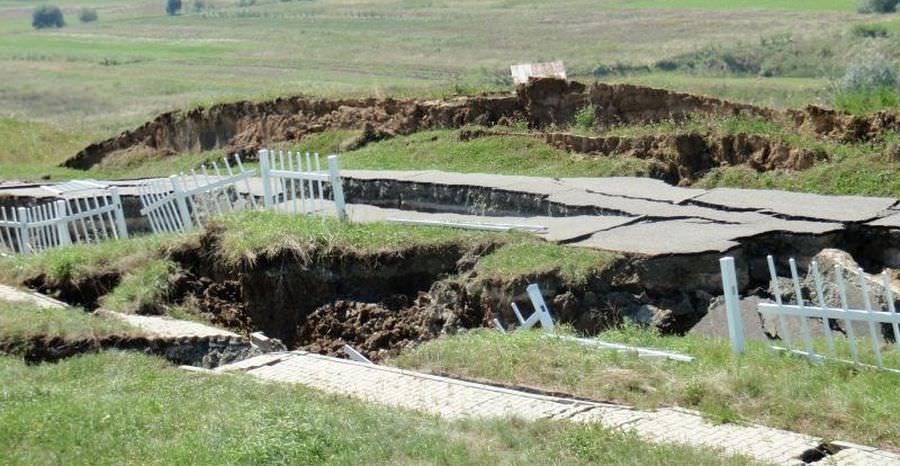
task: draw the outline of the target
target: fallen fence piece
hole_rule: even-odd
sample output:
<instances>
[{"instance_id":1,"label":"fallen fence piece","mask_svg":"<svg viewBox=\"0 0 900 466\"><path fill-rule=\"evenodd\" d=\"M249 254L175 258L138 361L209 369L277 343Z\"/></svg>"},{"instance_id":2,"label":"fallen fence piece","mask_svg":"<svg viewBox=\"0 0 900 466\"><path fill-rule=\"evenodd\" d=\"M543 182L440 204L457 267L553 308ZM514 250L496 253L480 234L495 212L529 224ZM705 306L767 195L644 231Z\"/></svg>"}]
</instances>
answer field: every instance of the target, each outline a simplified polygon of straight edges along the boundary
<instances>
[{"instance_id":1,"label":"fallen fence piece","mask_svg":"<svg viewBox=\"0 0 900 466\"><path fill-rule=\"evenodd\" d=\"M346 344L343 347L344 353L352 360L363 363L370 364L374 365L375 363L370 360L350 346Z\"/></svg>"},{"instance_id":2,"label":"fallen fence piece","mask_svg":"<svg viewBox=\"0 0 900 466\"><path fill-rule=\"evenodd\" d=\"M595 346L600 348L617 350L620 352L636 353L638 357L667 359L685 362L693 362L695 358L687 355L655 349L608 342L597 339L567 336L551 334L547 334L546 337L558 338L565 341L569 341L588 346Z\"/></svg>"},{"instance_id":3,"label":"fallen fence piece","mask_svg":"<svg viewBox=\"0 0 900 466\"><path fill-rule=\"evenodd\" d=\"M555 326L553 319L537 284L531 284L526 288L535 311L526 320L515 303L510 303L519 323L519 328L528 329L540 322L546 338L553 338L599 348L634 353L643 358L662 358L685 362L693 362L695 358L691 356L660 350L608 342L593 338L583 338L554 334ZM493 324L502 332L507 333L496 317Z\"/></svg>"},{"instance_id":4,"label":"fallen fence piece","mask_svg":"<svg viewBox=\"0 0 900 466\"><path fill-rule=\"evenodd\" d=\"M896 311L893 292L889 278L885 271L879 284L874 278L871 286L866 273L860 268L846 268L839 264L834 265L834 284L828 284L829 289L837 289L840 306L836 306L835 297L830 306L826 301L826 284L815 259L810 264L806 279L807 287L812 287L808 294L815 292L816 300L804 301L803 282L798 271L797 263L793 258L788 261L790 276L789 280L793 287L795 304L784 303L774 260L770 254L767 258L771 286L775 300L774 304L758 304L757 311L760 315L776 317L778 322L778 337L783 343L779 345L770 344L770 348L776 351L799 355L814 361L829 360L892 372L900 373L900 368L885 366L896 358L886 359L883 354L893 347L900 352L900 315ZM735 258L725 257L720 260L730 338L735 355L744 352L744 332L740 325L741 321ZM810 319L822 328L826 350L820 353L811 335ZM846 349L838 348L835 342L837 335L832 332L832 323L846 335ZM855 291L861 297L862 306L857 302L852 309L848 297L848 286L856 286ZM789 322L799 323L802 348L795 344ZM870 287L882 287L883 304L874 304ZM868 335L857 335L856 324L865 325ZM856 280L845 280L845 276L855 275ZM882 332L878 331L876 323L882 327ZM867 350L866 339L872 348Z\"/></svg>"}]
</instances>

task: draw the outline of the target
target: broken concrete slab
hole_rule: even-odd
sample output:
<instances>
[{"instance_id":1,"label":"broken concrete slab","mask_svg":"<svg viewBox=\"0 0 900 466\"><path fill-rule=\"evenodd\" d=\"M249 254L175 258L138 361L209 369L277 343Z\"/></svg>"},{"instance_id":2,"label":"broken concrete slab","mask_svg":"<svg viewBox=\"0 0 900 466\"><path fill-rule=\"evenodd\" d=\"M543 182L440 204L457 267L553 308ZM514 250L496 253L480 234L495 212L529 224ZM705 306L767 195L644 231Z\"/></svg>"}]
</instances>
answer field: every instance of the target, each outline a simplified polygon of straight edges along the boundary
<instances>
[{"instance_id":1,"label":"broken concrete slab","mask_svg":"<svg viewBox=\"0 0 900 466\"><path fill-rule=\"evenodd\" d=\"M677 204L700 195L708 191L701 189L677 187L656 179L650 178L622 177L605 177L603 178L564 178L558 179L561 183L590 192L625 198L639 199Z\"/></svg>"},{"instance_id":2,"label":"broken concrete slab","mask_svg":"<svg viewBox=\"0 0 900 466\"><path fill-rule=\"evenodd\" d=\"M841 222L862 222L872 220L884 215L888 209L897 203L898 199L855 196L832 196L772 190L756 190L725 188L716 188L695 198L690 202L706 205L738 210L752 210L790 217L814 219Z\"/></svg>"},{"instance_id":3,"label":"broken concrete slab","mask_svg":"<svg viewBox=\"0 0 900 466\"><path fill-rule=\"evenodd\" d=\"M867 225L891 228L895 228L900 229L900 212L899 212L868 222ZM892 208L889 212L895 212Z\"/></svg>"},{"instance_id":4,"label":"broken concrete slab","mask_svg":"<svg viewBox=\"0 0 900 466\"><path fill-rule=\"evenodd\" d=\"M600 249L618 252L628 252L649 255L680 254L694 254L708 252L725 252L740 245L731 238L742 236L733 225L721 225L702 220L669 220L667 221L644 221L596 233L585 239L569 244L573 246Z\"/></svg>"}]
</instances>

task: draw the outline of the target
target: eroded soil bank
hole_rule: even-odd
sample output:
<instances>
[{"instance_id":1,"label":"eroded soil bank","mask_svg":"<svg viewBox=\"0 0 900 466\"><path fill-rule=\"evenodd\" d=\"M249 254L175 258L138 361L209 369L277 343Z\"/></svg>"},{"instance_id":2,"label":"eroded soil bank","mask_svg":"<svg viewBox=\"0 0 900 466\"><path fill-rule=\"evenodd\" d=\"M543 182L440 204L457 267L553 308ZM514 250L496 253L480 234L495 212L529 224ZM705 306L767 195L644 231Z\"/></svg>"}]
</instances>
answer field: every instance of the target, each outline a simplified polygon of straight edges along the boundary
<instances>
[{"instance_id":1,"label":"eroded soil bank","mask_svg":"<svg viewBox=\"0 0 900 466\"><path fill-rule=\"evenodd\" d=\"M222 260L219 250L220 232L213 229L204 233L200 240L187 242L169 252L169 258L179 265L159 302L138 311L157 314L169 306L186 306L213 323L244 334L259 330L286 343L287 347L338 355L346 343L376 361L420 342L463 329L491 326L495 317L509 327L516 322L509 303L515 302L527 313L532 309L525 292L528 283L538 283L556 320L586 333L595 333L628 319L675 334L685 333L700 320L722 290L717 253L695 255L643 256L620 256L576 281L558 270L508 275L485 274L478 266L480 260L503 246L502 240L454 241L394 248L387 251L363 252L314 246L307 249L282 249L234 265ZM747 240L740 249L732 252L738 259L741 288L747 293L769 286L764 255L770 253L781 259L796 257L802 268L822 249L836 247L849 250L866 269L880 270L887 258L872 253L871 245L897 242L896 232L875 229L828 235L773 234ZM75 282L49 282L44 274L27 278L31 286L75 303L95 307L121 280L125 270L104 270ZM33 353L52 351L52 345L37 345Z\"/></svg>"},{"instance_id":2,"label":"eroded soil bank","mask_svg":"<svg viewBox=\"0 0 900 466\"><path fill-rule=\"evenodd\" d=\"M301 141L305 136L333 129L362 130L362 135L351 146L359 147L369 142L436 128L458 128L465 125L507 126L516 121L525 121L537 132L570 125L578 111L588 105L594 106L595 127L602 128L625 124L651 123L666 120L680 120L692 115L731 116L740 115L761 117L815 136L843 142L854 142L878 139L884 132L900 130L898 112L883 112L867 116L857 116L818 107L781 111L705 97L631 85L595 83L591 85L552 79L539 79L518 87L515 93L452 98L443 100L357 99L329 100L295 96L260 102L243 101L162 114L138 128L90 145L63 163L68 168L85 169L121 157L163 156L217 149L252 157L259 148L276 143ZM723 156L716 159L719 164L745 164L760 169L780 168L799 169L815 161L817 155L738 135L736 141L718 141ZM659 152L658 145L670 146L669 141L587 141L574 135L560 136L547 133L548 140L560 147L578 152L611 154L631 152L645 158ZM689 181L684 172L695 172L693 160L703 158L710 148L676 139L677 150L687 161L686 167L669 171Z\"/></svg>"}]
</instances>

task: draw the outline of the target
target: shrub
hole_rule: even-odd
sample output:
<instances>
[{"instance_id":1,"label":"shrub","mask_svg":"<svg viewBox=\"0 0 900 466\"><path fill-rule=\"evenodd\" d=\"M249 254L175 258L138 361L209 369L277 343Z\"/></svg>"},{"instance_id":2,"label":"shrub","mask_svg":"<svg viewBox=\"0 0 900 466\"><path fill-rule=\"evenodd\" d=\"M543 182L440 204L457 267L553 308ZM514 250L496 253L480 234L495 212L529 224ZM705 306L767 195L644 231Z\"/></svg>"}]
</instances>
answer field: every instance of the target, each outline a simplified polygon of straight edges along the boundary
<instances>
[{"instance_id":1,"label":"shrub","mask_svg":"<svg viewBox=\"0 0 900 466\"><path fill-rule=\"evenodd\" d=\"M883 38L889 36L889 31L885 26L877 24L858 24L852 28L852 32L855 36L867 38Z\"/></svg>"},{"instance_id":2,"label":"shrub","mask_svg":"<svg viewBox=\"0 0 900 466\"><path fill-rule=\"evenodd\" d=\"M182 8L182 0L167 0L166 5L166 13L171 16L177 15Z\"/></svg>"},{"instance_id":3,"label":"shrub","mask_svg":"<svg viewBox=\"0 0 900 466\"><path fill-rule=\"evenodd\" d=\"M894 88L897 84L897 72L896 67L889 58L878 52L870 52L861 54L849 64L846 71L839 84L840 90L844 92L866 90L873 90L883 88Z\"/></svg>"},{"instance_id":4,"label":"shrub","mask_svg":"<svg viewBox=\"0 0 900 466\"><path fill-rule=\"evenodd\" d=\"M583 107L576 112L575 118L575 122L577 126L582 128L589 129L593 127L595 122L596 115L595 114L595 107L591 104L590 104Z\"/></svg>"},{"instance_id":5,"label":"shrub","mask_svg":"<svg viewBox=\"0 0 900 466\"><path fill-rule=\"evenodd\" d=\"M47 5L37 6L33 12L32 19L32 26L37 29L53 27L60 28L65 25L63 14L61 10L56 6Z\"/></svg>"},{"instance_id":6,"label":"shrub","mask_svg":"<svg viewBox=\"0 0 900 466\"><path fill-rule=\"evenodd\" d=\"M194 0L192 3L192 8L193 12L198 13L203 12L207 8L205 0Z\"/></svg>"},{"instance_id":7,"label":"shrub","mask_svg":"<svg viewBox=\"0 0 900 466\"><path fill-rule=\"evenodd\" d=\"M94 22L98 19L98 15L96 10L91 8L82 8L79 13L79 20L84 23Z\"/></svg>"},{"instance_id":8,"label":"shrub","mask_svg":"<svg viewBox=\"0 0 900 466\"><path fill-rule=\"evenodd\" d=\"M859 13L891 13L896 11L898 4L900 0L862 0L858 8Z\"/></svg>"}]
</instances>

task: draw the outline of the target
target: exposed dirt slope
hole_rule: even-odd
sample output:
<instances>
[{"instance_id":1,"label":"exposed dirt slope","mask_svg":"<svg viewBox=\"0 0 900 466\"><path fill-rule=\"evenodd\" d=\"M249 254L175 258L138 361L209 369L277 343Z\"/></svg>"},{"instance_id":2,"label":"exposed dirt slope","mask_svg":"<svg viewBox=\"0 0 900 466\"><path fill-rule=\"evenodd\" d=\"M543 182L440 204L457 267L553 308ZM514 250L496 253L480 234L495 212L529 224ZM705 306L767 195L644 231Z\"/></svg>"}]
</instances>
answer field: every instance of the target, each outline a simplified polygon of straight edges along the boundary
<instances>
[{"instance_id":1,"label":"exposed dirt slope","mask_svg":"<svg viewBox=\"0 0 900 466\"><path fill-rule=\"evenodd\" d=\"M595 105L597 126L652 122L667 119L679 119L693 113L720 115L751 115L782 120L786 124L826 137L844 141L867 140L889 130L900 130L900 118L897 113L882 112L865 118L815 107L784 112L711 98L630 85L585 84L552 79L539 79L518 87L514 95L486 95L438 100L355 99L331 100L294 96L263 102L242 101L162 114L138 128L90 145L64 163L67 168L87 169L111 157L132 153L168 155L214 149L251 154L263 146L279 142L301 140L304 136L332 129L350 129L365 130L366 142L433 128L453 128L468 124L491 125L515 119L526 119L534 129L570 124L577 110L588 104Z\"/></svg>"},{"instance_id":2,"label":"exposed dirt slope","mask_svg":"<svg viewBox=\"0 0 900 466\"><path fill-rule=\"evenodd\" d=\"M565 151L597 157L632 157L655 160L660 163L660 174L653 176L674 184L688 185L698 180L709 169L721 166L743 165L758 171L781 169L790 170L803 170L811 167L818 161L827 158L827 154L821 151L793 147L780 141L774 141L762 136L743 133L723 136L695 133L630 137L616 136L587 136L562 132L524 133L476 129L462 129L459 136L462 141L493 135L533 136L541 138L548 144Z\"/></svg>"}]
</instances>

